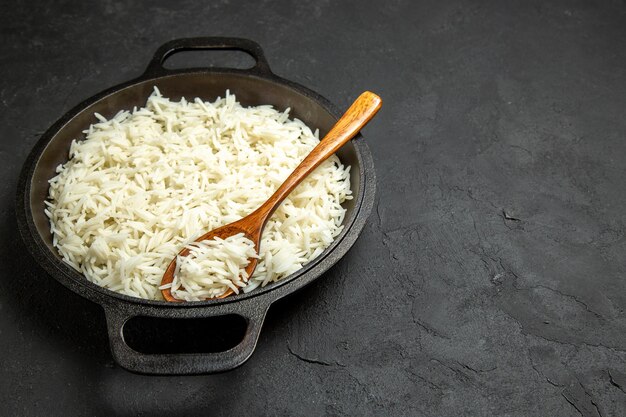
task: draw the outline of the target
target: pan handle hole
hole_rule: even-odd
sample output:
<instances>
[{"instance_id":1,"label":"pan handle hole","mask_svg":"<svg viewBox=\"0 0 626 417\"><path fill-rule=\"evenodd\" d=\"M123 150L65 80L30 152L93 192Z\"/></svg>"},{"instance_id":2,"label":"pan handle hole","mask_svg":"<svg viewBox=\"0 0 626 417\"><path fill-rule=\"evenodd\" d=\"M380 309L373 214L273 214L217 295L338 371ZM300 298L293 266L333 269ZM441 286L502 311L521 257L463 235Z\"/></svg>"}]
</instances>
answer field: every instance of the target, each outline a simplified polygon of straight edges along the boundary
<instances>
[{"instance_id":1,"label":"pan handle hole","mask_svg":"<svg viewBox=\"0 0 626 417\"><path fill-rule=\"evenodd\" d=\"M256 63L255 59L247 53L241 51L223 50L194 50L192 51L180 51L168 57L162 65L167 69L202 68L213 68L211 67L242 69L251 69Z\"/></svg>"},{"instance_id":2,"label":"pan handle hole","mask_svg":"<svg viewBox=\"0 0 626 417\"><path fill-rule=\"evenodd\" d=\"M129 319L124 326L123 331L124 339L128 346L137 351L146 354L204 353L223 352L238 345L243 339L247 326L247 322L243 317L236 315L225 315L216 317L185 319L160 318L139 316Z\"/></svg>"}]
</instances>

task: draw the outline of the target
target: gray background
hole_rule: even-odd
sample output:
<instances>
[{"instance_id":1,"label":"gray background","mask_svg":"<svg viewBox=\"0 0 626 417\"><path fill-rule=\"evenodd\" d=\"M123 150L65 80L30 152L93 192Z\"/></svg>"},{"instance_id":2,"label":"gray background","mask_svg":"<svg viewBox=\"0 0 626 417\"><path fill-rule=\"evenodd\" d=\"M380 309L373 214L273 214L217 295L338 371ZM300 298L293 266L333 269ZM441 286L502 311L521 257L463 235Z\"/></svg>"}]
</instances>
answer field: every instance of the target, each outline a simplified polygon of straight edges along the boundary
<instances>
[{"instance_id":1,"label":"gray background","mask_svg":"<svg viewBox=\"0 0 626 417\"><path fill-rule=\"evenodd\" d=\"M0 194L0 260L4 266L0 283L0 415L171 415L175 410L184 415L389 415L626 416L626 323L625 240L626 170L626 3L622 1L495 1L279 2L72 2L3 2L0 6ZM379 202L362 235L349 254L318 282L272 307L254 356L242 368L221 375L194 377L147 377L128 373L114 364L108 349L103 312L50 279L24 251L13 217L15 186L21 164L42 132L73 105L101 90L141 74L155 48L171 38L212 35L249 37L262 44L274 72L317 91L343 109L361 91L368 88L384 97L384 109L364 133L377 165ZM242 59L225 56L234 65Z\"/></svg>"}]
</instances>

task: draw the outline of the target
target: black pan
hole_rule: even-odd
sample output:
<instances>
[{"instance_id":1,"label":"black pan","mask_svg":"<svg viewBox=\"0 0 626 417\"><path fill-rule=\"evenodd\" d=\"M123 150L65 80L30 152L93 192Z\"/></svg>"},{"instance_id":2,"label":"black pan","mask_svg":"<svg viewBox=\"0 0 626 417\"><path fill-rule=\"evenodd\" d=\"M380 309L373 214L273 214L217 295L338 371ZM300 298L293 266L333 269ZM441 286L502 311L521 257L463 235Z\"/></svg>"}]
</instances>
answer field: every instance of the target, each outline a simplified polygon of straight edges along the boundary
<instances>
[{"instance_id":1,"label":"black pan","mask_svg":"<svg viewBox=\"0 0 626 417\"><path fill-rule=\"evenodd\" d=\"M28 249L37 262L55 279L80 295L101 305L105 311L112 354L118 364L131 371L149 374L194 374L218 372L232 369L244 363L254 351L267 310L273 302L303 287L319 277L342 257L354 243L363 228L374 202L375 176L371 154L359 135L336 153L344 164L351 164L351 182L354 198L344 204L347 211L342 232L324 253L297 272L282 280L247 294L240 294L224 299L190 303L173 303L145 300L116 293L93 284L62 261L53 246L48 220L44 213L44 204L48 191L48 180L54 176L56 166L67 161L71 140L84 137L82 131L95 121L95 111L109 118L120 110L143 106L155 85L166 96L176 100L180 97L214 99L229 89L245 105L273 104L279 111L291 107L291 115L320 130L320 135L324 135L341 115L328 100L302 86L279 77L272 73L259 45L249 40L236 38L192 38L171 41L159 48L143 74L137 78L99 93L73 108L44 133L26 160L19 179L16 208L19 229ZM130 348L124 339L123 327L130 318L141 316L176 319L202 318L233 314L245 317L247 328L243 340L235 347L224 352L193 354L144 354ZM257 63L250 69L200 68L170 70L163 67L163 62L174 53L190 50L235 50L247 52Z\"/></svg>"}]
</instances>

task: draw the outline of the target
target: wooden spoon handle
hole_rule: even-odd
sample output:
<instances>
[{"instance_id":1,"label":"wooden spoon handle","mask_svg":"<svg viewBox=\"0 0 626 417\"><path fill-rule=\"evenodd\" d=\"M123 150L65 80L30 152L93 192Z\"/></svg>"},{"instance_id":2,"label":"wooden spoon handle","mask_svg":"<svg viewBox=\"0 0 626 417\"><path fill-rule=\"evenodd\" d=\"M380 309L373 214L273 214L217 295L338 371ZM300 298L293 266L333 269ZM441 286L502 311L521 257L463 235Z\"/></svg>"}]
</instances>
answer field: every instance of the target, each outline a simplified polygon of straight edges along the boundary
<instances>
[{"instance_id":1,"label":"wooden spoon handle","mask_svg":"<svg viewBox=\"0 0 626 417\"><path fill-rule=\"evenodd\" d=\"M328 133L320 142L305 158L267 201L250 215L250 217L262 218L264 222L297 185L315 169L358 133L361 128L367 124L378 111L382 104L381 98L372 92L366 91L359 96Z\"/></svg>"}]
</instances>

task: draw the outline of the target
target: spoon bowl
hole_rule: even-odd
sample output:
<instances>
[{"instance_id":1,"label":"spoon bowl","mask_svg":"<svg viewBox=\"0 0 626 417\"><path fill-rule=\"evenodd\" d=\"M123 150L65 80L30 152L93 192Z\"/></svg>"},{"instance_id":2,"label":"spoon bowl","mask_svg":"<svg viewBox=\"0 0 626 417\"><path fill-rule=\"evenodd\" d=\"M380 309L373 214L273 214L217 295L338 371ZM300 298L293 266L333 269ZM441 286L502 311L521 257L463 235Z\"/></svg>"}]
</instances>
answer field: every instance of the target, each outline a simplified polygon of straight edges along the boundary
<instances>
[{"instance_id":1,"label":"spoon bowl","mask_svg":"<svg viewBox=\"0 0 626 417\"><path fill-rule=\"evenodd\" d=\"M237 221L215 229L197 238L196 242L218 238L225 239L236 234L243 233L245 237L254 242L256 253L259 253L261 236L265 225L267 221L293 189L317 167L357 134L362 127L366 125L382 106L382 100L376 94L366 91L360 95L325 136L294 170L268 200L252 213ZM174 278L177 257L175 257L168 266L161 281L161 286L171 284ZM177 302L183 301L173 297L170 286L161 290L163 296L166 301ZM245 270L250 278L257 265L257 258L250 258ZM234 293L233 289L229 289L216 298L224 298ZM185 247L179 252L178 256L185 257L191 251Z\"/></svg>"},{"instance_id":2,"label":"spoon bowl","mask_svg":"<svg viewBox=\"0 0 626 417\"><path fill-rule=\"evenodd\" d=\"M245 237L253 242L257 253L260 247L260 241L262 234L262 228L257 227L258 220L250 214L242 219L214 229L197 238L196 242L208 240L212 240L216 238L224 239L242 233ZM161 285L169 284L173 282L177 258L176 256L169 264L164 274ZM175 302L182 302L183 300L178 299L172 295L170 286L161 290L162 295L166 301ZM257 258L249 258L249 262L245 269L248 277L251 277L256 267L258 260ZM235 293L230 287L227 291L214 298L224 298ZM190 249L186 246L177 255L182 257L188 256Z\"/></svg>"}]
</instances>

